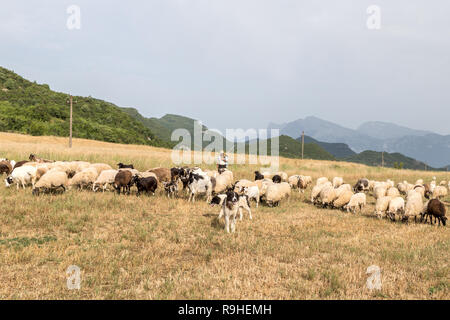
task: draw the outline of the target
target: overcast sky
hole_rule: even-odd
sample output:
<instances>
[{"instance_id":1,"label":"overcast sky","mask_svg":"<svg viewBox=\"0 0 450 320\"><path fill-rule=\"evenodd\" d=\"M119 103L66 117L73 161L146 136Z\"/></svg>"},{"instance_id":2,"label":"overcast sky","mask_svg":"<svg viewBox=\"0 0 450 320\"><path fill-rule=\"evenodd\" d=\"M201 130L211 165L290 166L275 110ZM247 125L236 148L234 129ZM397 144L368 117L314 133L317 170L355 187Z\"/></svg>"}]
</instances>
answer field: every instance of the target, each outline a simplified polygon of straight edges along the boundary
<instances>
[{"instance_id":1,"label":"overcast sky","mask_svg":"<svg viewBox=\"0 0 450 320\"><path fill-rule=\"evenodd\" d=\"M175 113L199 119L211 128L265 128L269 121L281 123L312 115L353 128L365 121L380 120L450 135L450 0L339 0L228 0L72 1L45 1L15 0L2 2L0 10L0 64L31 80L48 84L54 90L103 99L121 106L133 106L147 117ZM77 4L81 10L81 30L69 30L66 25L68 5ZM369 14L365 11L373 3L381 8L381 30L369 30L366 24Z\"/></svg>"}]
</instances>

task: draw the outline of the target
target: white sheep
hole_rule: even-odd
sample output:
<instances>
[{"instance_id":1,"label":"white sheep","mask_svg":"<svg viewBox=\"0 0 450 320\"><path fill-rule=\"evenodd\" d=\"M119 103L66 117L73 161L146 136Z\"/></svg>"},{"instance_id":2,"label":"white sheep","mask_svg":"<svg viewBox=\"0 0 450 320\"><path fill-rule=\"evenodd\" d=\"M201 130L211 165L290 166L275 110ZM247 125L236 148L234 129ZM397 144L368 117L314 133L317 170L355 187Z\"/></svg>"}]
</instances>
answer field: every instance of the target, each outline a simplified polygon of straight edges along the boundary
<instances>
[{"instance_id":1,"label":"white sheep","mask_svg":"<svg viewBox=\"0 0 450 320\"><path fill-rule=\"evenodd\" d=\"M213 187L213 191L217 194L226 191L227 189L228 188L232 186L234 181L233 174L232 172L228 170L224 170L221 174L217 174L215 178L215 184Z\"/></svg>"},{"instance_id":2,"label":"white sheep","mask_svg":"<svg viewBox=\"0 0 450 320\"><path fill-rule=\"evenodd\" d=\"M405 207L405 202L403 198L401 197L395 197L390 200L387 213L391 219L391 220L395 221L395 215L403 216Z\"/></svg>"},{"instance_id":3,"label":"white sheep","mask_svg":"<svg viewBox=\"0 0 450 320\"><path fill-rule=\"evenodd\" d=\"M421 214L423 210L423 203L422 196L419 192L415 191L411 191L408 195L402 220L407 222L409 218L410 217L414 217L414 221L416 222L416 220L417 216L421 215Z\"/></svg>"},{"instance_id":4,"label":"white sheep","mask_svg":"<svg viewBox=\"0 0 450 320\"><path fill-rule=\"evenodd\" d=\"M98 175L100 175L102 171L108 170L112 170L112 167L110 165L102 163L95 163L90 165L91 168L95 168L97 171Z\"/></svg>"},{"instance_id":5,"label":"white sheep","mask_svg":"<svg viewBox=\"0 0 450 320\"><path fill-rule=\"evenodd\" d=\"M310 176L306 176L300 175L299 178L297 186L299 191L299 192L304 193L307 187L312 183L312 179Z\"/></svg>"},{"instance_id":6,"label":"white sheep","mask_svg":"<svg viewBox=\"0 0 450 320\"><path fill-rule=\"evenodd\" d=\"M448 192L445 186L436 186L432 192L432 199L439 199L448 195Z\"/></svg>"},{"instance_id":7,"label":"white sheep","mask_svg":"<svg viewBox=\"0 0 450 320\"><path fill-rule=\"evenodd\" d=\"M246 187L253 186L257 185L255 183L249 180L245 179L240 179L242 180L237 181L234 186L234 192L241 193L244 191L242 190Z\"/></svg>"},{"instance_id":8,"label":"white sheep","mask_svg":"<svg viewBox=\"0 0 450 320\"><path fill-rule=\"evenodd\" d=\"M375 199L377 199L381 197L386 196L387 189L386 188L384 185L379 185L374 188L374 195Z\"/></svg>"},{"instance_id":9,"label":"white sheep","mask_svg":"<svg viewBox=\"0 0 450 320\"><path fill-rule=\"evenodd\" d=\"M285 182L274 184L268 186L264 196L266 203L270 206L278 205L281 200L289 197L291 192L291 190L289 184Z\"/></svg>"},{"instance_id":10,"label":"white sheep","mask_svg":"<svg viewBox=\"0 0 450 320\"><path fill-rule=\"evenodd\" d=\"M88 167L80 172L76 173L69 182L69 189L73 188L74 187L78 187L79 189L88 188L95 183L96 180L98 176L98 172L97 172L96 168Z\"/></svg>"},{"instance_id":11,"label":"white sheep","mask_svg":"<svg viewBox=\"0 0 450 320\"><path fill-rule=\"evenodd\" d=\"M321 191L319 195L319 198L321 202L323 207L325 207L331 205L336 198L337 198L335 190L333 186L325 186Z\"/></svg>"},{"instance_id":12,"label":"white sheep","mask_svg":"<svg viewBox=\"0 0 450 320\"><path fill-rule=\"evenodd\" d=\"M348 212L353 211L351 212L356 213L357 208L359 208L360 213L362 210L366 205L366 197L365 193L359 192L361 193L357 193L352 196L348 204L343 207L348 210L346 211Z\"/></svg>"},{"instance_id":13,"label":"white sheep","mask_svg":"<svg viewBox=\"0 0 450 320\"><path fill-rule=\"evenodd\" d=\"M352 191L352 186L349 184L344 184L342 185L335 190L337 198L338 197L340 197L340 195L344 193L346 191Z\"/></svg>"},{"instance_id":14,"label":"white sheep","mask_svg":"<svg viewBox=\"0 0 450 320\"><path fill-rule=\"evenodd\" d=\"M336 208L342 208L349 203L353 195L353 192L350 190L344 190L344 191L340 193L340 194L333 202L333 207ZM336 190L338 190L337 188Z\"/></svg>"},{"instance_id":15,"label":"white sheep","mask_svg":"<svg viewBox=\"0 0 450 320\"><path fill-rule=\"evenodd\" d=\"M342 177L334 177L333 180L333 187L336 188L340 187L343 183L344 185L344 181Z\"/></svg>"},{"instance_id":16,"label":"white sheep","mask_svg":"<svg viewBox=\"0 0 450 320\"><path fill-rule=\"evenodd\" d=\"M300 178L300 175L293 175L288 178L288 182L291 188L293 189L297 189Z\"/></svg>"},{"instance_id":17,"label":"white sheep","mask_svg":"<svg viewBox=\"0 0 450 320\"><path fill-rule=\"evenodd\" d=\"M391 187L387 190L386 195L386 196L397 197L395 196L400 196L400 193L398 189L394 187Z\"/></svg>"},{"instance_id":18,"label":"white sheep","mask_svg":"<svg viewBox=\"0 0 450 320\"><path fill-rule=\"evenodd\" d=\"M328 178L324 177L321 177L317 179L316 182L316 186L318 186L328 182Z\"/></svg>"},{"instance_id":19,"label":"white sheep","mask_svg":"<svg viewBox=\"0 0 450 320\"><path fill-rule=\"evenodd\" d=\"M16 183L17 187L17 191L19 189L19 185L21 185L23 189L29 184L30 184L34 187L36 180L37 168L34 166L25 165L20 167L13 170L12 172L5 180L6 187L8 187L14 183Z\"/></svg>"},{"instance_id":20,"label":"white sheep","mask_svg":"<svg viewBox=\"0 0 450 320\"><path fill-rule=\"evenodd\" d=\"M118 172L118 170L110 169L112 170L106 170L102 171L98 177L93 184L93 191L96 192L101 187L103 192L107 191L108 186L112 186L114 183L115 178Z\"/></svg>"},{"instance_id":21,"label":"white sheep","mask_svg":"<svg viewBox=\"0 0 450 320\"><path fill-rule=\"evenodd\" d=\"M317 201L321 191L324 187L328 186L332 186L331 182L328 181L322 184L316 185L312 188L311 195L311 203L315 204Z\"/></svg>"},{"instance_id":22,"label":"white sheep","mask_svg":"<svg viewBox=\"0 0 450 320\"><path fill-rule=\"evenodd\" d=\"M375 205L375 215L379 218L381 219L382 218L386 215L386 211L388 210L389 204L392 199L392 197L388 196L385 196L378 198Z\"/></svg>"},{"instance_id":23,"label":"white sheep","mask_svg":"<svg viewBox=\"0 0 450 320\"><path fill-rule=\"evenodd\" d=\"M33 195L38 195L42 192L49 192L57 190L58 188L62 188L65 193L68 183L68 178L65 172L59 171L49 171L41 177L41 179L37 182L33 188Z\"/></svg>"},{"instance_id":24,"label":"white sheep","mask_svg":"<svg viewBox=\"0 0 450 320\"><path fill-rule=\"evenodd\" d=\"M416 179L415 185L423 185L424 184L424 180L422 179L418 179L417 181Z\"/></svg>"},{"instance_id":25,"label":"white sheep","mask_svg":"<svg viewBox=\"0 0 450 320\"><path fill-rule=\"evenodd\" d=\"M252 199L256 202L256 207L257 209L259 205L260 197L259 188L256 186L251 186L247 187L244 187L243 192L248 198L249 200L253 200Z\"/></svg>"}]
</instances>

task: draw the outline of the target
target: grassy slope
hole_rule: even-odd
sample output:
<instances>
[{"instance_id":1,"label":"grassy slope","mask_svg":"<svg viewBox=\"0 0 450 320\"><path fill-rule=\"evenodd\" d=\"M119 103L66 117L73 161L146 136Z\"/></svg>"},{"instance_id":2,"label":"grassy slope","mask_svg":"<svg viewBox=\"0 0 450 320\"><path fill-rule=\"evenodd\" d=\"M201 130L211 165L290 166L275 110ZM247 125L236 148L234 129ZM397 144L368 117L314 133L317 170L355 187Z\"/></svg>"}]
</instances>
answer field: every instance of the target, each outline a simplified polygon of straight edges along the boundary
<instances>
[{"instance_id":1,"label":"grassy slope","mask_svg":"<svg viewBox=\"0 0 450 320\"><path fill-rule=\"evenodd\" d=\"M218 208L211 208L200 199L194 206L183 199L168 200L161 194L154 197L116 196L110 193L100 194L71 191L59 196L32 197L30 189L17 191L0 185L0 196L0 298L75 298L175 299L179 298L256 299L348 298L355 299L389 298L404 299L449 299L450 228L411 223L407 225L372 218L374 198L369 197L369 206L360 214L349 214L341 211L315 208L304 199L309 197L309 189L305 196L294 191L290 202L283 202L279 208L252 207L254 218L251 222L245 214L234 235L225 234L222 221L217 221ZM66 148L66 139L51 137L37 137L0 133L0 157L23 159L31 152L53 159L77 159L114 164L120 160L127 163L132 162L141 170L160 165L170 166L170 151L146 146L122 145L76 139L72 151ZM450 180L450 176L444 172L397 170L340 162L290 159L280 158L281 169L291 174L298 173L327 177L342 176L350 184L360 177L414 181L419 177L429 181L434 174L438 180ZM367 267L374 264L382 268L382 291L372 293L365 288ZM81 291L67 291L65 270L72 264L78 265L82 272ZM260 166L233 166L235 178L252 178L252 172Z\"/></svg>"},{"instance_id":2,"label":"grassy slope","mask_svg":"<svg viewBox=\"0 0 450 320\"><path fill-rule=\"evenodd\" d=\"M66 103L68 94L51 91L48 86L31 82L8 70L0 67L0 131L20 132L35 135L44 135L67 136L69 129L69 109ZM169 146L164 142L160 141L151 130L122 111L118 107L111 103L90 97L73 97L77 102L74 106L73 133L75 137L122 143L129 143L162 146Z\"/></svg>"}]
</instances>

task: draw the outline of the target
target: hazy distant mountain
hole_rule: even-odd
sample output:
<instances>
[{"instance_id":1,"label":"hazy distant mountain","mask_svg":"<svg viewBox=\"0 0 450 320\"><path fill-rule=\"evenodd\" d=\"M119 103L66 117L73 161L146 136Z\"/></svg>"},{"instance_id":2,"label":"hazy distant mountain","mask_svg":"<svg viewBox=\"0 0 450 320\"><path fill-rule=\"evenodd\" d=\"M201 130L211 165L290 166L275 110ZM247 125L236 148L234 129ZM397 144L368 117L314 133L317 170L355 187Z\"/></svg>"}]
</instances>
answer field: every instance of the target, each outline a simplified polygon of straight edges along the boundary
<instances>
[{"instance_id":1,"label":"hazy distant mountain","mask_svg":"<svg viewBox=\"0 0 450 320\"><path fill-rule=\"evenodd\" d=\"M309 136L305 135L305 144L308 143L313 143L318 145L338 159L343 159L349 157L350 157L356 154L353 150L351 150L347 144L343 143L330 143L319 141ZM295 139L301 142L301 137Z\"/></svg>"},{"instance_id":2,"label":"hazy distant mountain","mask_svg":"<svg viewBox=\"0 0 450 320\"><path fill-rule=\"evenodd\" d=\"M299 119L285 124L279 125L273 123L269 124L269 128L276 128L280 129L280 134L288 135L294 138L299 138L303 130L305 134L320 141L331 143L344 143L350 146L354 151L359 152L370 149L374 149L374 146L381 147L382 141L352 129L346 128L337 124L314 117L308 117L304 119Z\"/></svg>"},{"instance_id":3,"label":"hazy distant mountain","mask_svg":"<svg viewBox=\"0 0 450 320\"><path fill-rule=\"evenodd\" d=\"M417 130L402 126L392 123L376 121L372 121L370 122L366 122L362 124L358 127L357 131L363 134L368 135L374 138L381 139L394 139L403 137L408 136L424 136L433 133L428 131Z\"/></svg>"},{"instance_id":4,"label":"hazy distant mountain","mask_svg":"<svg viewBox=\"0 0 450 320\"><path fill-rule=\"evenodd\" d=\"M280 129L280 134L288 135L294 138L301 136L301 132L305 130L305 134L320 141L330 143L345 143L354 151L359 153L366 150L383 151L393 153L397 152L424 162L433 167L445 167L450 161L450 135L445 136L420 130L416 130L390 123L378 122L368 122L362 125L356 130L346 128L337 124L314 117L309 117L282 124L269 124L269 128L276 128ZM325 150L332 152L323 145Z\"/></svg>"},{"instance_id":5,"label":"hazy distant mountain","mask_svg":"<svg viewBox=\"0 0 450 320\"><path fill-rule=\"evenodd\" d=\"M417 136L407 136L396 139L387 140L384 145L387 152L399 152L416 159L425 162L434 167L443 167L449 163L450 159L450 135L444 136L436 134L428 134L428 135L419 137Z\"/></svg>"}]
</instances>

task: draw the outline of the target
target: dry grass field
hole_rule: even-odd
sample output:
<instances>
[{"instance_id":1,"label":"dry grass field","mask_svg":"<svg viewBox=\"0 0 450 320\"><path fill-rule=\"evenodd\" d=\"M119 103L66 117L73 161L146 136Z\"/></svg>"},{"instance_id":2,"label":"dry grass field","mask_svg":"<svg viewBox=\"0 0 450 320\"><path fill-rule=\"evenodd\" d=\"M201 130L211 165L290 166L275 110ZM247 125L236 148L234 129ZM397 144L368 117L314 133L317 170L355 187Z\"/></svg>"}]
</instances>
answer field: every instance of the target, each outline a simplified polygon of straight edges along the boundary
<instances>
[{"instance_id":1,"label":"dry grass field","mask_svg":"<svg viewBox=\"0 0 450 320\"><path fill-rule=\"evenodd\" d=\"M224 222L217 220L218 208L211 208L202 200L190 205L185 198L168 200L163 194L142 197L72 191L59 195L32 196L30 189L17 191L13 188L6 188L2 182L0 189L0 299L449 299L450 228L412 222L406 224L373 218L374 198L368 197L369 204L360 215L340 211L316 208L308 202L310 188L304 196L295 191L290 200L275 208L261 206L258 210L252 205L253 221L244 213L244 220L237 223L236 234L228 234L223 230ZM171 167L170 151L142 146L113 144L75 139L72 150L67 149L67 139L52 137L32 137L15 134L0 133L0 156L23 161L31 152L54 160L83 160L108 163L114 167L117 162L132 163L141 171L160 166ZM390 178L396 181L423 179L450 180L450 174L443 172L426 172L377 168L341 162L282 159L279 168L289 174L306 174L315 178L341 176L352 185L360 177L382 180ZM371 264L381 267L382 290L370 292L366 287L366 270ZM75 264L81 268L81 290L68 290L66 284L66 268ZM253 171L260 167L245 165L232 165L235 179L246 178L253 180Z\"/></svg>"}]
</instances>

